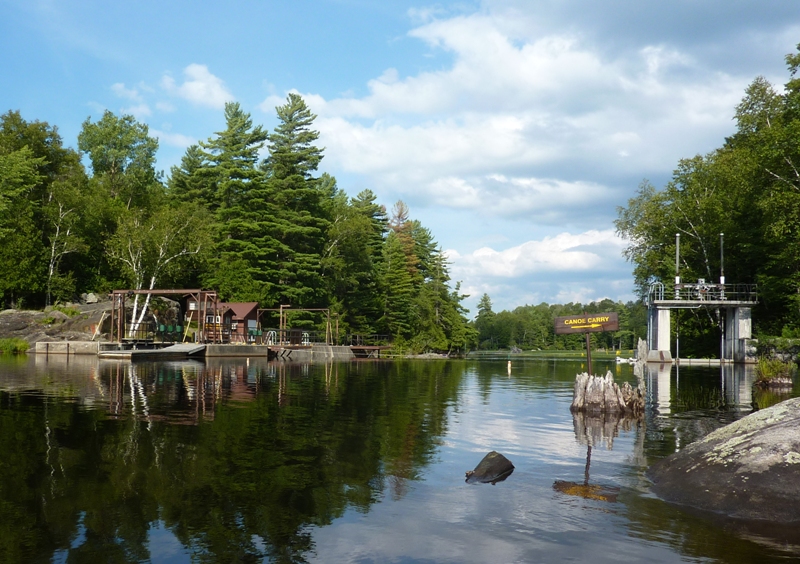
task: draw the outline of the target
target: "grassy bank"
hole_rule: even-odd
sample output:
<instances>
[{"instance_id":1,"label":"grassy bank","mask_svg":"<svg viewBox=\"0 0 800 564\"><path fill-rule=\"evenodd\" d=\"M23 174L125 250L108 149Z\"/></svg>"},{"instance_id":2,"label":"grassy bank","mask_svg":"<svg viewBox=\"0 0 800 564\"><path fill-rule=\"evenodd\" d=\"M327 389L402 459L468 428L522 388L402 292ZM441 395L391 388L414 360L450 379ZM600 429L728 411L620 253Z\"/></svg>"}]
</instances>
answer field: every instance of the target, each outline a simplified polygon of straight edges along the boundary
<instances>
[{"instance_id":1,"label":"grassy bank","mask_svg":"<svg viewBox=\"0 0 800 564\"><path fill-rule=\"evenodd\" d=\"M29 348L28 342L22 339L16 338L2 338L0 341L0 354L14 354L25 353Z\"/></svg>"},{"instance_id":2,"label":"grassy bank","mask_svg":"<svg viewBox=\"0 0 800 564\"><path fill-rule=\"evenodd\" d=\"M501 358L516 359L520 358L550 360L554 359L569 360L578 360L585 359L586 355L585 351L575 350L548 350L524 351L517 353L513 353L508 350L502 350L486 351L482 350L468 352L468 358L481 359L479 358L496 359ZM632 358L634 354L634 350L621 350L618 355L616 351L596 351L592 350L592 359L601 360L613 360L618 356L622 358Z\"/></svg>"}]
</instances>

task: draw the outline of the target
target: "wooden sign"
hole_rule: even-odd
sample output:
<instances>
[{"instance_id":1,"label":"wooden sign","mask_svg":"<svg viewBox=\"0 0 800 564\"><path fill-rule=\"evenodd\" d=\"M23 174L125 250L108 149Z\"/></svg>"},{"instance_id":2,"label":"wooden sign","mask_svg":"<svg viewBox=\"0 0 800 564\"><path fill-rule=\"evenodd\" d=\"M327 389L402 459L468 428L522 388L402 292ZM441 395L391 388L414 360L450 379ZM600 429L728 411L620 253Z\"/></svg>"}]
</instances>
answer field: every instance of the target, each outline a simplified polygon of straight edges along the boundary
<instances>
[{"instance_id":1,"label":"wooden sign","mask_svg":"<svg viewBox=\"0 0 800 564\"><path fill-rule=\"evenodd\" d=\"M555 334L570 334L596 332L613 331L619 330L618 314L614 312L602 313L586 314L575 316L555 317Z\"/></svg>"}]
</instances>

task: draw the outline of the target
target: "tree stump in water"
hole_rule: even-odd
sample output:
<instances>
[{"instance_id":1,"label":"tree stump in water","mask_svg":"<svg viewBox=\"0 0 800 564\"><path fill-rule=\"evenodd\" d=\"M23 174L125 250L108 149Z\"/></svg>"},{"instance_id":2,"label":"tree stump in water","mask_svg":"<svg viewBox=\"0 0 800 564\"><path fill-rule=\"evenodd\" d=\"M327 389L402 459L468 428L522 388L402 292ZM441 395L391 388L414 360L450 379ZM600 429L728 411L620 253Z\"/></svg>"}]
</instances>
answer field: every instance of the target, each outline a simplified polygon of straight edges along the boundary
<instances>
[{"instance_id":1,"label":"tree stump in water","mask_svg":"<svg viewBox=\"0 0 800 564\"><path fill-rule=\"evenodd\" d=\"M644 395L641 383L636 389L626 382L621 389L614 381L610 370L605 377L583 373L576 376L573 400L570 410L574 412L599 413L631 414L637 416L642 415L644 408Z\"/></svg>"}]
</instances>

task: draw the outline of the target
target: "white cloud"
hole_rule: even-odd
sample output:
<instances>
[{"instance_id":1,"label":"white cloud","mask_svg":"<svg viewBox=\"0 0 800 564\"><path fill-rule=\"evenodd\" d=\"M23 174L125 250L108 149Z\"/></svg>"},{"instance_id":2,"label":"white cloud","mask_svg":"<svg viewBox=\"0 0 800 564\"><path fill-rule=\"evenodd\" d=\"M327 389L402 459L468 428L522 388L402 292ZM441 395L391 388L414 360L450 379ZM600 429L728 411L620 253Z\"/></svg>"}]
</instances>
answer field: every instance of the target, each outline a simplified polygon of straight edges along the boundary
<instances>
[{"instance_id":1,"label":"white cloud","mask_svg":"<svg viewBox=\"0 0 800 564\"><path fill-rule=\"evenodd\" d=\"M616 235L612 228L574 233L564 232L500 249L485 246L468 253L448 248L445 252L451 265L451 276L454 281L463 281L461 292L470 296L464 304L475 315L477 301L485 292L492 298L495 311L510 309L523 304L580 302L587 303L606 298L628 300L633 298L629 267L620 254L626 243Z\"/></svg>"},{"instance_id":2,"label":"white cloud","mask_svg":"<svg viewBox=\"0 0 800 564\"><path fill-rule=\"evenodd\" d=\"M174 147L185 149L198 141L194 138L186 135L153 129L151 127L150 132L152 136L157 137L159 141Z\"/></svg>"},{"instance_id":3,"label":"white cloud","mask_svg":"<svg viewBox=\"0 0 800 564\"><path fill-rule=\"evenodd\" d=\"M135 101L141 101L142 99L138 91L134 88L129 89L122 83L116 83L111 85L111 89L118 97L127 99Z\"/></svg>"},{"instance_id":4,"label":"white cloud","mask_svg":"<svg viewBox=\"0 0 800 564\"><path fill-rule=\"evenodd\" d=\"M187 100L196 105L218 109L223 108L225 103L234 100L234 96L227 88L222 80L211 73L206 65L190 64L183 70L186 80L179 86L171 76L165 75L162 79L162 87L170 94Z\"/></svg>"},{"instance_id":5,"label":"white cloud","mask_svg":"<svg viewBox=\"0 0 800 564\"><path fill-rule=\"evenodd\" d=\"M123 113L133 115L137 120L142 121L143 119L153 114L148 104L144 103L140 103L129 107L121 109Z\"/></svg>"},{"instance_id":6,"label":"white cloud","mask_svg":"<svg viewBox=\"0 0 800 564\"><path fill-rule=\"evenodd\" d=\"M632 190L641 178L670 174L678 159L711 149L732 131L731 114L749 78L707 72L691 55L673 46L654 44L612 54L604 53L575 33L561 30L532 32L507 13L488 11L442 19L425 11L422 24L409 34L454 57L450 67L403 77L392 67L368 83L367 96L326 99L314 93L303 96L317 115L322 145L326 147L326 163L344 173L360 175L381 194L413 200L416 205L469 209L509 217L535 211L536 219L552 222L564 217L573 207L591 208L602 202L612 211L611 197L623 181ZM272 95L260 107L269 113L280 100ZM686 146L690 133L694 144Z\"/></svg>"},{"instance_id":7,"label":"white cloud","mask_svg":"<svg viewBox=\"0 0 800 564\"><path fill-rule=\"evenodd\" d=\"M530 241L499 251L486 246L464 255L454 250L446 250L448 258L452 261L454 278L461 276L471 279L506 278L516 278L542 272L577 272L596 271L602 268L609 256L617 256L626 243L611 229L601 231L593 230L578 234L562 233L552 237L545 237L540 241Z\"/></svg>"}]
</instances>

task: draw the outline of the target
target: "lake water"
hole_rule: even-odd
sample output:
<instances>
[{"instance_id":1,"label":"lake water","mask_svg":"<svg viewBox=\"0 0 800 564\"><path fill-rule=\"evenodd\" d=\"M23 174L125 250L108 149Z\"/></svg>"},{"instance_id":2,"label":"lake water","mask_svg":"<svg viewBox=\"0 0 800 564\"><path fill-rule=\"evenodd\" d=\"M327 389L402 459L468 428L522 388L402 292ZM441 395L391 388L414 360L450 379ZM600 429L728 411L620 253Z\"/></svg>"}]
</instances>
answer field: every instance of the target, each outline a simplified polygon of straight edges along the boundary
<instances>
[{"instance_id":1,"label":"lake water","mask_svg":"<svg viewBox=\"0 0 800 564\"><path fill-rule=\"evenodd\" d=\"M506 359L471 361L372 361L325 364L280 364L254 359L129 364L78 357L0 358L0 562L386 562L397 563L614 562L765 562L798 559L800 547L790 533L724 520L671 506L651 495L645 468L717 427L787 397L752 395L753 374L742 369L654 367L647 376L647 409L643 421L574 420L569 410L575 374L586 369L578 362L513 359L510 375ZM514 473L498 484L465 484L465 473L494 449L514 463ZM595 371L611 369L617 382L635 382L631 366L595 362Z\"/></svg>"}]
</instances>

